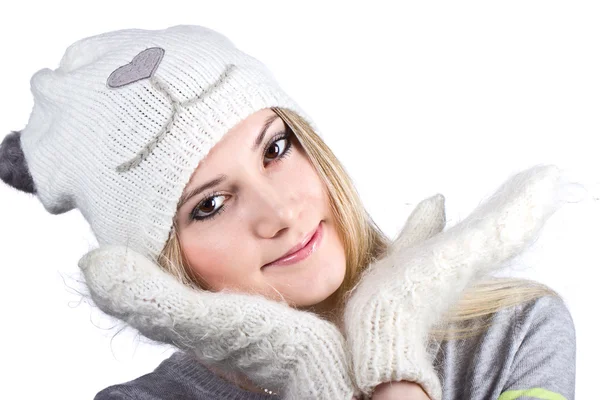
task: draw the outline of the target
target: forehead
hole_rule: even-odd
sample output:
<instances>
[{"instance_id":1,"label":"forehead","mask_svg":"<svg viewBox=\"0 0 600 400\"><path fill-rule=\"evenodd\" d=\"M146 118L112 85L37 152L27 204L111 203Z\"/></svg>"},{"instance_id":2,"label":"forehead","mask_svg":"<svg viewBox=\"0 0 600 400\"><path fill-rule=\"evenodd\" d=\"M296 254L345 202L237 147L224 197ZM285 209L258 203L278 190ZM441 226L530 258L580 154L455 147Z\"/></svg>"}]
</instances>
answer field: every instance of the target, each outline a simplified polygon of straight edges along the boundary
<instances>
[{"instance_id":1,"label":"forehead","mask_svg":"<svg viewBox=\"0 0 600 400\"><path fill-rule=\"evenodd\" d=\"M221 141L219 141L215 147L220 144L232 140L240 140L253 141L256 137L263 129L267 123L274 123L280 118L272 109L263 109L252 114L243 120L227 132L223 137Z\"/></svg>"},{"instance_id":2,"label":"forehead","mask_svg":"<svg viewBox=\"0 0 600 400\"><path fill-rule=\"evenodd\" d=\"M244 153L251 154L257 138L264 132L265 133L272 129L283 127L283 122L273 110L269 109L263 109L252 114L239 123L227 132L213 147L204 159L200 161L193 175L219 173L214 168L221 168L223 163L235 163L238 157L243 157Z\"/></svg>"}]
</instances>

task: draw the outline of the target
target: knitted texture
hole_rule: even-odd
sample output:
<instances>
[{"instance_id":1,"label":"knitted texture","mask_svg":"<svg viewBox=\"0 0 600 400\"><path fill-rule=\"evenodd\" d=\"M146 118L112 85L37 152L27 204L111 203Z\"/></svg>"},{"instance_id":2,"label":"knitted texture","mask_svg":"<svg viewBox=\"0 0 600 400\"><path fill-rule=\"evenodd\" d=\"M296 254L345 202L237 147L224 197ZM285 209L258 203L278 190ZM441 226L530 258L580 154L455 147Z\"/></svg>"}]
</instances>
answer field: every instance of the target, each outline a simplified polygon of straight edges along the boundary
<instances>
[{"instance_id":1,"label":"knitted texture","mask_svg":"<svg viewBox=\"0 0 600 400\"><path fill-rule=\"evenodd\" d=\"M236 48L226 37L205 27L178 26L162 30L121 30L83 39L69 47L56 70L42 69L30 79L35 104L27 125L19 135L11 135L1 147L0 177L17 189L35 193L49 213L59 214L77 207L90 225L101 247L86 254L79 262L92 298L102 311L126 322L148 338L193 351L201 361L223 369L242 373L259 386L274 390L287 399L350 399L355 393L352 376L362 392L370 395L376 384L403 379L420 383L434 400L441 399L440 383L433 370L427 349L427 334L472 281L522 251L536 237L546 219L564 202L571 186L556 167L540 166L516 175L465 221L444 232L443 196L429 198L418 207L386 256L370 266L349 299L344 322L349 348L338 328L316 316L258 296L223 292L213 293L189 288L161 269L155 262L170 233L179 198L200 161L227 132L254 112L274 106L293 110L318 132L314 123L281 88L263 64Z\"/></svg>"},{"instance_id":2,"label":"knitted texture","mask_svg":"<svg viewBox=\"0 0 600 400\"><path fill-rule=\"evenodd\" d=\"M193 350L200 361L230 371L241 372L257 385L275 391L285 399L321 399L350 400L355 392L351 377L345 340L337 327L313 314L293 309L287 305L257 296L224 292L212 293L186 287L152 261L140 254L123 246L107 245L87 253L79 262L92 298L102 311L126 322L150 339L174 345L184 350Z\"/></svg>"},{"instance_id":3,"label":"knitted texture","mask_svg":"<svg viewBox=\"0 0 600 400\"><path fill-rule=\"evenodd\" d=\"M316 128L311 120L281 88L263 64L239 50L224 36L207 28L196 26L177 26L162 30L133 29L110 32L80 40L69 47L56 70L42 69L31 78L34 107L27 125L21 133L22 149L40 200L49 212L56 214L78 208L89 223L100 245L109 244L125 245L153 259L161 252L171 229L178 201L193 172L212 147L232 128L251 114L264 108L279 107L295 111Z\"/></svg>"},{"instance_id":4,"label":"knitted texture","mask_svg":"<svg viewBox=\"0 0 600 400\"><path fill-rule=\"evenodd\" d=\"M420 383L432 400L442 400L441 386L428 353L428 332L458 300L461 294L475 279L498 268L504 263L524 250L535 241L547 219L566 202L578 200L581 186L570 181L558 167L540 165L514 175L503 184L492 197L483 203L466 219L444 232L438 233L444 226L444 199L440 194L422 202L410 216L405 228L391 246L387 255L369 266L346 304L344 325L352 359L353 371L358 388L367 395L372 394L374 387L381 383L402 380Z\"/></svg>"}]
</instances>

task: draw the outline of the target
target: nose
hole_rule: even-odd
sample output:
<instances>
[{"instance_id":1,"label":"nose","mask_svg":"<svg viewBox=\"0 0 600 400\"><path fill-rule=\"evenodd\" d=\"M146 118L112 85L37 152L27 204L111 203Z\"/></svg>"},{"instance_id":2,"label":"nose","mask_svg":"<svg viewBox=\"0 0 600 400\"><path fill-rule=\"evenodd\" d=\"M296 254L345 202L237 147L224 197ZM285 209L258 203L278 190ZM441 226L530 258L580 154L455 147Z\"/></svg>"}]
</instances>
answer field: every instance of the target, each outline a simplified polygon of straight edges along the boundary
<instances>
[{"instance_id":1,"label":"nose","mask_svg":"<svg viewBox=\"0 0 600 400\"><path fill-rule=\"evenodd\" d=\"M295 193L292 183L269 180L263 176L263 177L254 180L251 190L251 198L248 203L250 213L255 231L258 236L264 238L273 238L287 230L299 219L301 211L301 206L298 197Z\"/></svg>"}]
</instances>

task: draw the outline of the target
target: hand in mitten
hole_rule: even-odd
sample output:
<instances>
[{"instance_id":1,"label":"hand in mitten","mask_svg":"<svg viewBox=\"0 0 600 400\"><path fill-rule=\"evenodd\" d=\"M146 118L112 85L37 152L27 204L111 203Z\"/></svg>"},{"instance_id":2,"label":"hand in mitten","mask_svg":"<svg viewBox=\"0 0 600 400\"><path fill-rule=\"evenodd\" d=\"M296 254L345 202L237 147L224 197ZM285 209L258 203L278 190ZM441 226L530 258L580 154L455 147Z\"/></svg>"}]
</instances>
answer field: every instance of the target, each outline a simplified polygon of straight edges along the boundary
<instances>
[{"instance_id":1,"label":"hand in mitten","mask_svg":"<svg viewBox=\"0 0 600 400\"><path fill-rule=\"evenodd\" d=\"M387 255L370 266L349 299L344 314L344 323L356 381L360 390L368 396L379 383L404 380L419 383L433 400L441 400L441 387L427 351L429 331L457 301L465 288L479 276L490 272L521 252L537 238L546 220L575 194L578 185L570 182L556 166L537 166L515 175L502 185L492 197L482 204L466 219L444 232L436 234L443 225L443 198L440 194L426 200L417 206L399 237L391 246ZM423 228L417 229L422 222Z\"/></svg>"},{"instance_id":2,"label":"hand in mitten","mask_svg":"<svg viewBox=\"0 0 600 400\"><path fill-rule=\"evenodd\" d=\"M275 391L285 399L351 399L355 391L349 373L346 344L341 332L332 324L310 313L293 309L285 304L254 295L195 290L180 283L172 276L163 271L157 264L132 250L122 246L111 245L92 250L78 261L93 300L102 311L124 321L151 339L171 344L187 351L193 351L199 360L225 370L242 373L255 384Z\"/></svg>"},{"instance_id":3,"label":"hand in mitten","mask_svg":"<svg viewBox=\"0 0 600 400\"><path fill-rule=\"evenodd\" d=\"M376 272L385 264L393 263L398 251L417 245L442 231L445 225L444 197L439 194L419 203L408 218L401 232L388 249L388 254L368 267L358 285L351 294L344 313L344 326L350 350L355 379L360 390L368 396L374 395L374 388L381 383L405 380L419 383L432 399L437 400L441 399L441 384L426 352L426 341L425 334L417 331L422 327L415 323L410 315L402 315L400 302L406 294L398 296L379 278L401 280L400 271L386 277ZM389 387L385 396L392 398L396 394L395 387ZM395 287L403 283L390 281L389 285ZM379 292L379 288L386 291ZM402 320L395 318L407 318ZM409 331L414 328L414 332Z\"/></svg>"}]
</instances>

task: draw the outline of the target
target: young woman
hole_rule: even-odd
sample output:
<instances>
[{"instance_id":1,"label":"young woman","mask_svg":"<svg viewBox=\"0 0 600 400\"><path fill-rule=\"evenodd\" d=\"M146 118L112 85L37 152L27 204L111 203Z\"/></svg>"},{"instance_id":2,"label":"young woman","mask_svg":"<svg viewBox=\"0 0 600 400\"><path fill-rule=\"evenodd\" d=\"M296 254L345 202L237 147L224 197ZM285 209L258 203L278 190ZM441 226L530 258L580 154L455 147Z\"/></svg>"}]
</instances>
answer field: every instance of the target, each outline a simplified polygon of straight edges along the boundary
<instances>
[{"instance_id":1,"label":"young woman","mask_svg":"<svg viewBox=\"0 0 600 400\"><path fill-rule=\"evenodd\" d=\"M26 128L5 137L0 148L0 175L7 184L37 196L49 212L59 214L77 207L90 224L101 246L82 257L79 263L92 299L103 311L127 323L151 339L181 348L149 375L101 390L96 399L257 399L278 397L288 399L463 399L573 399L575 336L570 314L555 292L533 282L484 278L535 240L547 219L569 199L573 186L555 166L537 166L512 177L462 222L445 231L444 197L440 194L424 200L415 208L398 237L388 241L370 218L342 166L318 135L314 123L281 89L262 63L239 50L221 34L198 26L178 26L163 30L121 30L83 39L69 47L57 70L41 70L31 79L35 105Z\"/></svg>"}]
</instances>

